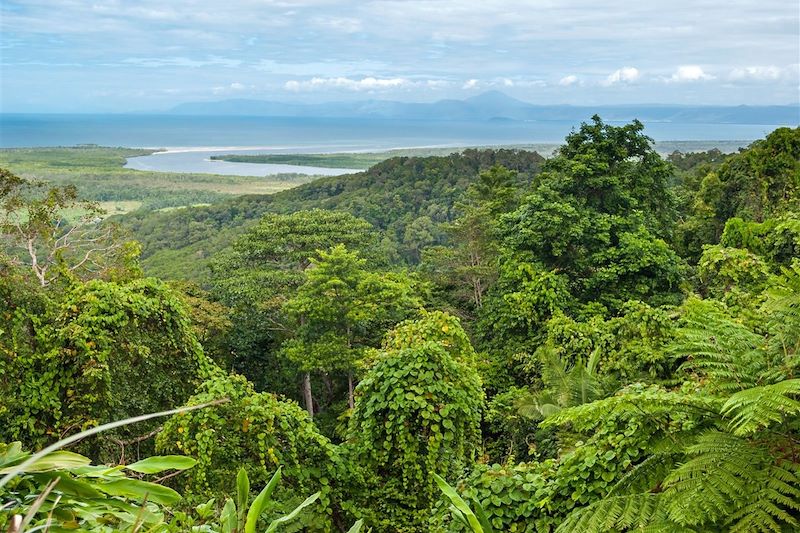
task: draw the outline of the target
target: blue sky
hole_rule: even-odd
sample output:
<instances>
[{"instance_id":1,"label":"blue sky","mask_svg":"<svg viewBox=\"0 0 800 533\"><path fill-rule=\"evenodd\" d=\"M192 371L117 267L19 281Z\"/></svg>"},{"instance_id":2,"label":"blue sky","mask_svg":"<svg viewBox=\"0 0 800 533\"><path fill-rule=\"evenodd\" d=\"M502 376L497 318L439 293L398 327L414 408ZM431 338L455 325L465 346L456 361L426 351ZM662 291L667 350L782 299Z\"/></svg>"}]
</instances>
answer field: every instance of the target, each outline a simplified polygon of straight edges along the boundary
<instances>
[{"instance_id":1,"label":"blue sky","mask_svg":"<svg viewBox=\"0 0 800 533\"><path fill-rule=\"evenodd\" d=\"M718 104L797 104L800 78L800 8L796 0L531 0L507 1L485 0L370 0L346 2L327 0L229 0L225 2L205 0L3 0L0 6L2 85L0 108L6 112L80 112L166 109L180 102L242 98L313 102L372 98L418 101L468 97L493 88L532 103L604 104L637 103Z\"/></svg>"}]
</instances>

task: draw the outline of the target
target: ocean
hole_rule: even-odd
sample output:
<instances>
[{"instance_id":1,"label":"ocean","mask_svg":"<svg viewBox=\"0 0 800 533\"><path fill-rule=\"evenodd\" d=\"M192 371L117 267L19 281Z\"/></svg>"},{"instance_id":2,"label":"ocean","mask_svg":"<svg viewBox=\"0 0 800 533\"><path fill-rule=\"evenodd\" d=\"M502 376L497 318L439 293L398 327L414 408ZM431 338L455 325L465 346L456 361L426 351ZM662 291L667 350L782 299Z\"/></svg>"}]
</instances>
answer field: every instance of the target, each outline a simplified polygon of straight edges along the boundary
<instances>
[{"instance_id":1,"label":"ocean","mask_svg":"<svg viewBox=\"0 0 800 533\"><path fill-rule=\"evenodd\" d=\"M444 121L335 118L157 115L113 114L0 114L0 147L36 147L90 144L144 148L207 147L258 147L275 151L293 152L371 150L426 146L478 146L508 144L559 143L578 123L559 121L524 122L520 121ZM645 123L645 133L657 141L750 141L763 137L779 125L725 124L687 124L660 122Z\"/></svg>"}]
</instances>

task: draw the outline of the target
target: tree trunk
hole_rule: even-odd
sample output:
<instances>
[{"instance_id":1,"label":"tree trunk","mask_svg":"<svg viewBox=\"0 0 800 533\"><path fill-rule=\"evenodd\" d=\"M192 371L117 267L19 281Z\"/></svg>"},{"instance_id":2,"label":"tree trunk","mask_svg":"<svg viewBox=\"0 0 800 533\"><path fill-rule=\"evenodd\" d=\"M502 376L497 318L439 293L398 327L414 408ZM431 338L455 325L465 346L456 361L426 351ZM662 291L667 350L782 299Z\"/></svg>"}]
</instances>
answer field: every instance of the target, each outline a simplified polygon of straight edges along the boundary
<instances>
[{"instance_id":1,"label":"tree trunk","mask_svg":"<svg viewBox=\"0 0 800 533\"><path fill-rule=\"evenodd\" d=\"M312 395L310 373L306 372L303 377L303 392L306 408L310 416L313 418L314 414L313 407L313 399Z\"/></svg>"},{"instance_id":2,"label":"tree trunk","mask_svg":"<svg viewBox=\"0 0 800 533\"><path fill-rule=\"evenodd\" d=\"M353 376L353 372L348 372L348 404L350 409L354 409L354 393Z\"/></svg>"}]
</instances>

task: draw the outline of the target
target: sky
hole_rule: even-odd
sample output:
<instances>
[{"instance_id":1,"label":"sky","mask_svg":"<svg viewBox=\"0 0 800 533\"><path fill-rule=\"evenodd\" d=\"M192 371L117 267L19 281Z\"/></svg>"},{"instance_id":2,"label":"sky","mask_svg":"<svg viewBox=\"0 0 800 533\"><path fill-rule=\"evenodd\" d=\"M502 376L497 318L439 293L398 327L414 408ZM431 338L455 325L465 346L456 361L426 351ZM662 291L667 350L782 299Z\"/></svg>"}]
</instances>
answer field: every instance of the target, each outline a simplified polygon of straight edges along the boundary
<instances>
[{"instance_id":1,"label":"sky","mask_svg":"<svg viewBox=\"0 0 800 533\"><path fill-rule=\"evenodd\" d=\"M117 112L167 109L179 103L242 98L293 102L316 102L373 99L427 102L447 98L462 99L495 89L530 103L588 105L652 103L733 105L796 104L800 101L800 4L795 0L519 0L359 0L346 2L329 0L93 0L1 0L0 5L0 112Z\"/></svg>"}]
</instances>

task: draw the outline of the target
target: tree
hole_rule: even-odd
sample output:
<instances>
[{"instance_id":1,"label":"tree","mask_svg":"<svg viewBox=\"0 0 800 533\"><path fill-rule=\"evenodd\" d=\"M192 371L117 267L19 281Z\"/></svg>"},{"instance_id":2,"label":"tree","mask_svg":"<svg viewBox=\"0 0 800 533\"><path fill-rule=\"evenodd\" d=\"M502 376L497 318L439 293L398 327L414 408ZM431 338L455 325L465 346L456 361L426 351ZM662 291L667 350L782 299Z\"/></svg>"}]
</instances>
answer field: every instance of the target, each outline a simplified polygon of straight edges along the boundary
<instances>
[{"instance_id":1,"label":"tree","mask_svg":"<svg viewBox=\"0 0 800 533\"><path fill-rule=\"evenodd\" d=\"M438 284L448 289L457 301L469 304L475 310L482 308L485 293L496 279L498 250L497 221L499 215L512 209L515 197L517 174L500 166L496 165L480 173L477 181L468 188L462 200L454 205L461 215L452 222L444 226L449 238L449 246L429 247L423 254L423 264Z\"/></svg>"},{"instance_id":2,"label":"tree","mask_svg":"<svg viewBox=\"0 0 800 533\"><path fill-rule=\"evenodd\" d=\"M93 280L71 284L64 292L41 303L15 305L10 317L0 328L0 409L5 422L0 430L0 440L20 440L35 446L99 423L171 408L188 399L198 384L218 370L202 351L181 300L162 283L150 277L122 283ZM148 447L142 434L130 434L131 428L124 428L105 435L103 441L88 443L95 457L119 459L127 440ZM154 427L145 425L137 429L147 436Z\"/></svg>"},{"instance_id":3,"label":"tree","mask_svg":"<svg viewBox=\"0 0 800 533\"><path fill-rule=\"evenodd\" d=\"M583 302L598 301L613 310L629 299L660 302L675 300L682 275L680 259L659 236L668 236L674 215L674 197L668 186L673 168L653 150L652 140L642 134L643 125L637 121L622 127L608 126L595 116L592 124L582 124L579 130L567 136L566 145L547 164L532 192L523 199L518 209L502 217L503 244L513 253L528 252L548 270L555 270L569 277L571 293Z\"/></svg>"},{"instance_id":4,"label":"tree","mask_svg":"<svg viewBox=\"0 0 800 533\"><path fill-rule=\"evenodd\" d=\"M239 375L219 375L202 383L188 401L188 405L197 405L224 398L228 401L212 408L197 410L173 416L164 425L164 430L157 436L157 449L165 453L179 453L196 459L196 466L178 481L186 492L219 497L229 492L240 468L244 468L250 481L255 485L267 484L276 468L282 467L282 489L266 512L273 517L292 510L312 492L321 491L320 498L323 508L316 512L308 527L312 531L329 531L332 510L339 482L347 483L349 477L335 447L320 433L300 406L293 402L278 399L273 393L255 391L251 383Z\"/></svg>"},{"instance_id":5,"label":"tree","mask_svg":"<svg viewBox=\"0 0 800 533\"><path fill-rule=\"evenodd\" d=\"M436 488L430 473L436 473L452 479L473 462L480 439L479 422L484 399L480 379L474 367L474 352L457 320L443 313L429 313L419 320L403 323L389 335L384 348L356 390L356 404L349 424L348 443L353 455L351 460L363 466L369 476L367 490L370 498L362 504L373 512L374 528L427 532L426 520L435 499Z\"/></svg>"},{"instance_id":6,"label":"tree","mask_svg":"<svg viewBox=\"0 0 800 533\"><path fill-rule=\"evenodd\" d=\"M258 386L278 391L289 391L286 382L275 382L276 378L292 380L297 369L292 361L275 357L282 342L293 335L289 320L283 309L291 294L304 283L305 273L316 251L340 244L362 251L371 259L378 242L371 224L347 213L317 210L301 211L287 215L266 214L258 224L238 239L229 250L216 257L212 267L214 294L225 304L233 309L235 328L232 334L232 344L237 353L233 367L251 377ZM314 413L310 371L303 371L302 376L302 397L309 413Z\"/></svg>"},{"instance_id":7,"label":"tree","mask_svg":"<svg viewBox=\"0 0 800 533\"><path fill-rule=\"evenodd\" d=\"M70 185L62 187L49 187L43 182L33 182L19 178L4 169L0 169L0 237L4 247L10 254L11 261L29 268L42 286L48 285L60 274L68 274L86 278L99 276L125 261L129 262L138 256L138 248L126 243L119 238L117 229L114 225L102 222L101 218L105 213L96 203L80 200L76 187ZM68 213L78 213L69 219Z\"/></svg>"},{"instance_id":8,"label":"tree","mask_svg":"<svg viewBox=\"0 0 800 533\"><path fill-rule=\"evenodd\" d=\"M360 258L358 253L349 251L340 243L327 251L319 251L306 273L305 281L284 308L295 323L295 336L292 341L285 343L285 349L306 371L343 372L347 374L349 407L353 408L353 378L366 349L379 347L381 334L422 307L422 301L415 293L418 288L413 281L386 274L365 270L366 261Z\"/></svg>"}]
</instances>

